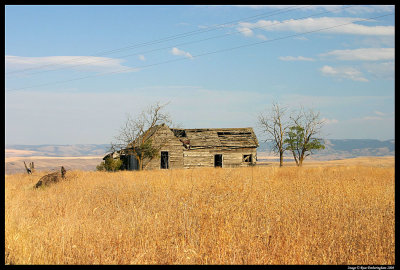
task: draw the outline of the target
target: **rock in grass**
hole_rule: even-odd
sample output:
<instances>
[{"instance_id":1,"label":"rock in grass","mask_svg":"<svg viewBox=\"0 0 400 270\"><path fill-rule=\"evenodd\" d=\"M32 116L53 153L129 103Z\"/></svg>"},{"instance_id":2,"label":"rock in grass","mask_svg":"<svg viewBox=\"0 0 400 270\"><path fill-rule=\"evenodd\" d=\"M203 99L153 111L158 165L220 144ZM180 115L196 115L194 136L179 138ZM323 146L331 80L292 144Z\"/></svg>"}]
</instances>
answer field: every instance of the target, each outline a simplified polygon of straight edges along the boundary
<instances>
[{"instance_id":1,"label":"rock in grass","mask_svg":"<svg viewBox=\"0 0 400 270\"><path fill-rule=\"evenodd\" d=\"M62 179L65 179L66 169L62 166L60 172L56 172L48 174L44 176L36 183L35 188L38 188L42 186L47 186L53 183L57 183L58 182Z\"/></svg>"}]
</instances>

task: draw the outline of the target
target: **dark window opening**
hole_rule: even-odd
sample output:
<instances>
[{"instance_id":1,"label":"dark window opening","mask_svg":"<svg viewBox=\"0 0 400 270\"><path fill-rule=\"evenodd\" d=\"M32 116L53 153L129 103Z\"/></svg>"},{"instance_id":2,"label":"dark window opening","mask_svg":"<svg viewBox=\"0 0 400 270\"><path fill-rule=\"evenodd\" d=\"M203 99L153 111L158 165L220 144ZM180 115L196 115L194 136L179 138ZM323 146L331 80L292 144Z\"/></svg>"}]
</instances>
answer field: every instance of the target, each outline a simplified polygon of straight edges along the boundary
<instances>
[{"instance_id":1,"label":"dark window opening","mask_svg":"<svg viewBox=\"0 0 400 270\"><path fill-rule=\"evenodd\" d=\"M223 164L222 158L222 154L217 154L215 155L214 156L214 166L217 167L222 167L222 162Z\"/></svg>"},{"instance_id":2,"label":"dark window opening","mask_svg":"<svg viewBox=\"0 0 400 270\"><path fill-rule=\"evenodd\" d=\"M182 137L188 137L186 136L186 132L185 130L177 129L172 129L173 132L175 136L179 138Z\"/></svg>"},{"instance_id":3,"label":"dark window opening","mask_svg":"<svg viewBox=\"0 0 400 270\"><path fill-rule=\"evenodd\" d=\"M252 161L252 155L251 154L249 155L243 155L243 162L247 162L251 163Z\"/></svg>"},{"instance_id":4,"label":"dark window opening","mask_svg":"<svg viewBox=\"0 0 400 270\"><path fill-rule=\"evenodd\" d=\"M168 152L164 151L162 151L161 154L161 161L160 168L163 169L169 169L169 156Z\"/></svg>"}]
</instances>

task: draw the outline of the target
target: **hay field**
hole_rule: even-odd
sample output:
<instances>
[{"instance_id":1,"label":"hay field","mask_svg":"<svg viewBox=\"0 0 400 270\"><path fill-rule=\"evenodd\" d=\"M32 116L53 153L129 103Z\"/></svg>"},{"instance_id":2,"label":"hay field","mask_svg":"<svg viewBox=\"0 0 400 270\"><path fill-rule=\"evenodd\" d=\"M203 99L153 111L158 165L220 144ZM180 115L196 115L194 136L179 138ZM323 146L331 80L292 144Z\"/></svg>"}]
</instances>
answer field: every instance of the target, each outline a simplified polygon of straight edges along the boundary
<instances>
[{"instance_id":1,"label":"hay field","mask_svg":"<svg viewBox=\"0 0 400 270\"><path fill-rule=\"evenodd\" d=\"M394 156L363 156L361 157L350 158L344 159L335 159L327 160L321 161L323 160L313 159L312 157L305 159L304 164L303 162L303 167L316 167L339 166L360 166L383 167L394 167L395 164L395 160ZM260 161L257 162L257 165L262 166L279 166L279 161L273 161L277 159L276 155L275 157L259 157ZM292 159L284 160L284 166L296 166L295 161Z\"/></svg>"},{"instance_id":2,"label":"hay field","mask_svg":"<svg viewBox=\"0 0 400 270\"><path fill-rule=\"evenodd\" d=\"M255 167L231 169L164 170L141 172L119 172L115 173L72 171L67 173L68 180L39 190L31 188L44 173L5 175L5 264L359 264L395 264L394 191L394 167L357 166L293 167Z\"/></svg>"}]
</instances>

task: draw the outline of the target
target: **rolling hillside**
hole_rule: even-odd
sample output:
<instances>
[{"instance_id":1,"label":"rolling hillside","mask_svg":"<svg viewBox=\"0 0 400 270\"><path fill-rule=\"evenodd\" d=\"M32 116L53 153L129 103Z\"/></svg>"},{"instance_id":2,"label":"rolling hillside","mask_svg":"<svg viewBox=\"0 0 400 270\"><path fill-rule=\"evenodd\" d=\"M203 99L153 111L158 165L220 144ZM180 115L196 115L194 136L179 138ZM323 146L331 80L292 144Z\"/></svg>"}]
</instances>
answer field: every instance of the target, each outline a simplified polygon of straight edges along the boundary
<instances>
[{"instance_id":1,"label":"rolling hillside","mask_svg":"<svg viewBox=\"0 0 400 270\"><path fill-rule=\"evenodd\" d=\"M76 170L91 171L95 170L96 166L102 161L102 157L107 153L109 144L77 144L75 145L6 145L5 154L5 173L10 174L20 172L24 172L24 163L35 162L35 168L40 171L44 170L51 171L63 166L70 170L74 169ZM306 160L322 161L335 160L361 157L368 156L375 157L394 156L394 140L383 141L375 140L363 140L359 139L339 140L330 139L325 141L326 149L310 156ZM270 144L261 141L258 150L258 160L260 164L278 160L277 156L270 151ZM288 151L285 155L285 161L291 161L292 157Z\"/></svg>"},{"instance_id":2,"label":"rolling hillside","mask_svg":"<svg viewBox=\"0 0 400 270\"><path fill-rule=\"evenodd\" d=\"M395 140L390 140L384 141L368 139L330 139L325 141L326 149L320 151L314 155L314 158L353 158L363 156L379 156L394 155L395 147ZM6 145L6 157L25 157L36 156L59 157L71 157L94 156L103 156L108 150L109 144L77 144L75 145ZM260 141L260 145L258 149L259 153L270 155L271 144Z\"/></svg>"},{"instance_id":3,"label":"rolling hillside","mask_svg":"<svg viewBox=\"0 0 400 270\"><path fill-rule=\"evenodd\" d=\"M349 158L354 158L364 156L390 156L394 155L395 149L395 140L388 140L384 141L369 139L330 139L325 141L325 149L317 152L309 157L313 159L320 160L327 160ZM259 156L270 156L274 154L271 151L271 143L261 142L258 150ZM284 156L290 157L291 155L288 151Z\"/></svg>"}]
</instances>

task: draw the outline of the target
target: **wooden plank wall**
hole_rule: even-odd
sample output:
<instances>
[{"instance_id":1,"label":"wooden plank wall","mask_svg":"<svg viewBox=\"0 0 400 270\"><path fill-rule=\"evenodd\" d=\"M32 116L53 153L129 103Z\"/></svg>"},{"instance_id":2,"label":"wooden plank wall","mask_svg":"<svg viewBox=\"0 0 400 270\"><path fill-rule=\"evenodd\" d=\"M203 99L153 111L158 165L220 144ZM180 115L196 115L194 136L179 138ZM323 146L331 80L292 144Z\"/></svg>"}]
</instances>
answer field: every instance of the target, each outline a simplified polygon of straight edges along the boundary
<instances>
[{"instance_id":1,"label":"wooden plank wall","mask_svg":"<svg viewBox=\"0 0 400 270\"><path fill-rule=\"evenodd\" d=\"M213 147L199 146L188 149L184 148L182 143L167 126L161 126L159 130L153 135L153 146L162 146L159 152L159 156L150 161L145 160L145 170L160 169L161 162L160 161L161 151L168 151L169 155L169 169L189 168L208 167L214 167L214 154L223 154L223 167L243 167L251 165L247 162L243 162L243 155L253 155L252 163L256 164L256 148L254 147L235 148L229 147ZM196 143L197 140L208 145L218 144L219 138L216 136L207 136L206 132L198 132L197 137L191 134L191 143Z\"/></svg>"},{"instance_id":2,"label":"wooden plank wall","mask_svg":"<svg viewBox=\"0 0 400 270\"><path fill-rule=\"evenodd\" d=\"M206 167L214 167L214 154L223 154L223 167L243 167L251 165L243 161L243 155L253 154L253 164L257 163L256 162L256 148L242 148L226 150L213 148L209 149L192 149L183 151L184 165L185 168Z\"/></svg>"},{"instance_id":3,"label":"wooden plank wall","mask_svg":"<svg viewBox=\"0 0 400 270\"><path fill-rule=\"evenodd\" d=\"M153 146L161 146L158 157L155 158L149 162L145 160L145 164L148 163L145 169L160 169L161 162L160 157L161 159L161 151L169 151L169 168L174 169L183 168L183 149L182 142L180 142L178 138L174 136L173 132L166 126L162 126L156 133L153 137Z\"/></svg>"}]
</instances>

